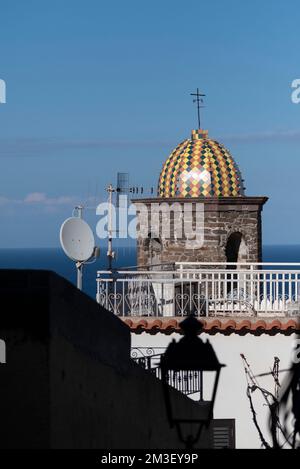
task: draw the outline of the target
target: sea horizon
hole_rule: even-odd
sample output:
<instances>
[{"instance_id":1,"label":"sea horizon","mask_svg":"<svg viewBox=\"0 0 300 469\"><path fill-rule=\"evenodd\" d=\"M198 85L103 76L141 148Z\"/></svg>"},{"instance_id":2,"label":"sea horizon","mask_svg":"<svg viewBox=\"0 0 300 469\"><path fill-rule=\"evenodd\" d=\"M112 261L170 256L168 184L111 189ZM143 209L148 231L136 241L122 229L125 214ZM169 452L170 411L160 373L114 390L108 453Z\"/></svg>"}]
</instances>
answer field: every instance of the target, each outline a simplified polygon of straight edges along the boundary
<instances>
[{"instance_id":1,"label":"sea horizon","mask_svg":"<svg viewBox=\"0 0 300 469\"><path fill-rule=\"evenodd\" d=\"M7 269L51 270L62 276L75 285L76 283L76 269L74 264L64 253L61 247L50 247L0 248L0 269ZM267 244L263 246L263 262L292 263L290 262L300 263L300 244ZM97 270L107 270L106 246L100 247L100 256L95 263L86 266L84 270L83 291L93 298L95 298L96 292L96 282ZM116 259L114 263L114 268L121 268L132 267L137 264L136 251L136 246L115 245L114 248L116 252Z\"/></svg>"}]
</instances>

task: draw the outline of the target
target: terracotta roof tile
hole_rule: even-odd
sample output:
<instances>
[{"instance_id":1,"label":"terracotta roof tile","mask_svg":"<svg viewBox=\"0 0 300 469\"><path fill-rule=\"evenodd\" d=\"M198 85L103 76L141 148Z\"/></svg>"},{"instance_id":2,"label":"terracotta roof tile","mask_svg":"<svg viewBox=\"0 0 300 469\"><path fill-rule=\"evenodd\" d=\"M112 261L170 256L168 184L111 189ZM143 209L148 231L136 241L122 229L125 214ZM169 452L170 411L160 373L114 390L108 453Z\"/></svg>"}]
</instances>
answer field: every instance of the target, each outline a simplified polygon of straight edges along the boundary
<instances>
[{"instance_id":1,"label":"terracotta roof tile","mask_svg":"<svg viewBox=\"0 0 300 469\"><path fill-rule=\"evenodd\" d=\"M235 333L241 335L249 334L256 335L266 334L270 335L281 334L288 335L300 332L300 318L290 319L292 318L279 318L281 319L267 318L262 319L256 318L251 319L235 318L208 318L200 320L203 325L203 332L213 335L219 333L226 335ZM175 332L180 333L180 323L184 318L140 318L133 317L129 318L122 318L125 323L129 326L132 331L138 334L143 332L147 332L151 334L161 333L170 334Z\"/></svg>"}]
</instances>

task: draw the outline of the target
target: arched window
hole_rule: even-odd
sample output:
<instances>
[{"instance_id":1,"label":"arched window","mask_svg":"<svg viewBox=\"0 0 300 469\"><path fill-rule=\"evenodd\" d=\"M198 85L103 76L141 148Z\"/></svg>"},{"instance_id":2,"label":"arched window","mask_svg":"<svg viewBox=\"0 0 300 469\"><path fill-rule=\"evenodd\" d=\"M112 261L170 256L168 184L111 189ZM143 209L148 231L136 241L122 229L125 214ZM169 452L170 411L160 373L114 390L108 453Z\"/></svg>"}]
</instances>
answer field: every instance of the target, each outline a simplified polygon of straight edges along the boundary
<instances>
[{"instance_id":1,"label":"arched window","mask_svg":"<svg viewBox=\"0 0 300 469\"><path fill-rule=\"evenodd\" d=\"M233 232L229 237L227 241L226 248L226 261L229 262L237 262L239 261L241 244L242 244L242 234L239 232Z\"/></svg>"},{"instance_id":2,"label":"arched window","mask_svg":"<svg viewBox=\"0 0 300 469\"><path fill-rule=\"evenodd\" d=\"M161 264L162 243L160 239L156 237L152 237L152 233L149 233L148 237L145 244L148 249L149 253L150 265L157 265Z\"/></svg>"},{"instance_id":3,"label":"arched window","mask_svg":"<svg viewBox=\"0 0 300 469\"><path fill-rule=\"evenodd\" d=\"M226 262L243 262L247 261L247 247L242 233L238 232L233 232L229 237L227 241L225 252L226 256ZM237 289L237 274L233 274L228 274L227 277L228 281L227 286L227 294ZM232 270L238 267L233 265L228 265L226 269Z\"/></svg>"}]
</instances>

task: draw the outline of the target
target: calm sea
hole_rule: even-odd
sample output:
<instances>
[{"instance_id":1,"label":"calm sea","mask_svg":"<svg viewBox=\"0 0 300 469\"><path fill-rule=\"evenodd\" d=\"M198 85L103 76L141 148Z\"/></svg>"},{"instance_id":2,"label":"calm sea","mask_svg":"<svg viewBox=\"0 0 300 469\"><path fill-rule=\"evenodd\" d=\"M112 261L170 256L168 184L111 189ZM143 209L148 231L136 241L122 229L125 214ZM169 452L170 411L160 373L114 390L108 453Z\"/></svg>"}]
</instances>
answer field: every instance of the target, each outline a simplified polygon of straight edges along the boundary
<instances>
[{"instance_id":1,"label":"calm sea","mask_svg":"<svg viewBox=\"0 0 300 469\"><path fill-rule=\"evenodd\" d=\"M73 283L76 284L76 270L73 262L66 257L60 248L46 248L42 249L0 249L0 268L23 269L38 269L53 270ZM264 246L263 253L263 260L266 262L300 262L300 245L273 245L271 246ZM84 274L84 291L94 298L96 290L96 270L106 269L106 260L102 250L102 255L96 263L86 266ZM129 247L119 247L117 250L117 259L114 266L121 268L136 265L136 252L135 248Z\"/></svg>"}]
</instances>

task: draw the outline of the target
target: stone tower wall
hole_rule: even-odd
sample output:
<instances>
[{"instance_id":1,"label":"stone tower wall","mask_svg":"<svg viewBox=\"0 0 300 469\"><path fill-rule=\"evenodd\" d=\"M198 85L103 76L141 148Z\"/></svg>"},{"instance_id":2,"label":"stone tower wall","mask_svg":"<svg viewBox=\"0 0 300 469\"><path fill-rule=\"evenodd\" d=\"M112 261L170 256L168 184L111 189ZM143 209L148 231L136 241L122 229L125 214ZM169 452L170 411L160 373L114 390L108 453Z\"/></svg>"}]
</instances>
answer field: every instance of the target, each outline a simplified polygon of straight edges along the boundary
<instances>
[{"instance_id":1,"label":"stone tower wall","mask_svg":"<svg viewBox=\"0 0 300 469\"><path fill-rule=\"evenodd\" d=\"M189 199L151 199L135 201L138 215L137 236L138 266L179 262L228 262L228 243L230 236L237 234L241 237L241 243L237 260L247 262L260 262L262 255L262 242L261 213L263 205L267 201L267 197L223 197L225 198ZM203 228L204 236L202 242L188 240L184 232L182 237L178 237L174 228L174 215L170 215L162 210L154 217L152 210L153 205L164 204L171 205L175 203L179 204L186 220L192 222L194 230L199 224L196 213L197 203L203 206L203 218L204 222L198 230ZM170 222L170 235L166 237L163 231Z\"/></svg>"}]
</instances>

